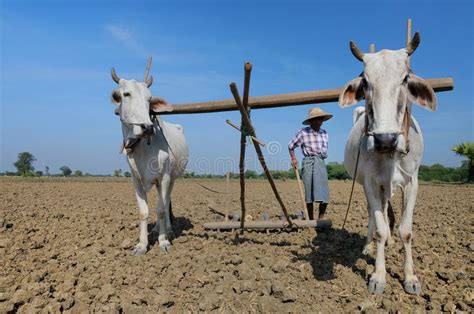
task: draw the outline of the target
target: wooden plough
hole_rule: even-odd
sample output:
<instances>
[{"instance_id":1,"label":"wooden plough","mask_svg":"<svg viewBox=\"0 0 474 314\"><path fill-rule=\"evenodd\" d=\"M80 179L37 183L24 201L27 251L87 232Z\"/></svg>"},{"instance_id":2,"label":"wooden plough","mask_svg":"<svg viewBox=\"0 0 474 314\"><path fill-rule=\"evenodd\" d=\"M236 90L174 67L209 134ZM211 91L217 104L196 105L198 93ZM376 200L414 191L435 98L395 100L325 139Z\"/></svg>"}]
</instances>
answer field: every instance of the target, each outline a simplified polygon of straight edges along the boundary
<instances>
[{"instance_id":1,"label":"wooden plough","mask_svg":"<svg viewBox=\"0 0 474 314\"><path fill-rule=\"evenodd\" d=\"M207 113L239 110L241 114L241 124L240 128L227 119L226 123L241 132L239 169L240 175L240 198L242 215L240 220L229 221L228 206L227 202L223 221L210 222L204 224L205 229L224 230L241 229L242 234L244 229L259 230L301 228L329 228L333 223L329 220L309 220L307 214L304 215L306 219L291 219L274 183L273 179L266 165L261 149L264 144L257 136L250 118L250 110L255 109L260 109L302 105L334 102L338 101L341 88L321 90L264 96L249 97L250 79L252 65L249 61L244 64L245 71L243 97L240 97L236 84L232 82L229 86L234 99L173 105L173 110L169 112L160 112L159 115L176 114L190 114ZM246 221L244 164L247 135L251 138L261 165L269 182L286 220L278 220ZM453 90L454 84L452 77L426 79L436 93ZM408 20L408 41L411 37L411 20ZM152 96L151 103L160 102L161 98ZM227 189L226 196L228 199L229 174L227 174ZM374 52L375 48L372 43L369 51ZM302 205L305 213L304 199Z\"/></svg>"}]
</instances>

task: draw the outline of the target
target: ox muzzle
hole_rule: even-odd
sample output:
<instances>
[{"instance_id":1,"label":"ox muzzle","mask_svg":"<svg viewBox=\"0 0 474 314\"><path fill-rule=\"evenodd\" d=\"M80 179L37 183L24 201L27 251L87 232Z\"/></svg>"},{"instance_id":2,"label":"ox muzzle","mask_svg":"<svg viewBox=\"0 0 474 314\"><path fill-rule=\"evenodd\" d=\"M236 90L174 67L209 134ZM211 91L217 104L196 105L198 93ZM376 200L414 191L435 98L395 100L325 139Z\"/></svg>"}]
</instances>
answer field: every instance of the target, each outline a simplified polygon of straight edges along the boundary
<instances>
[{"instance_id":1,"label":"ox muzzle","mask_svg":"<svg viewBox=\"0 0 474 314\"><path fill-rule=\"evenodd\" d=\"M154 129L153 125L151 125L141 124L140 126L142 130L142 133L143 137L148 137L153 136L155 132Z\"/></svg>"},{"instance_id":2,"label":"ox muzzle","mask_svg":"<svg viewBox=\"0 0 474 314\"><path fill-rule=\"evenodd\" d=\"M397 148L398 140L397 141L399 133L375 133L373 134L374 142L374 148L376 152L381 153L390 153L394 152Z\"/></svg>"}]
</instances>

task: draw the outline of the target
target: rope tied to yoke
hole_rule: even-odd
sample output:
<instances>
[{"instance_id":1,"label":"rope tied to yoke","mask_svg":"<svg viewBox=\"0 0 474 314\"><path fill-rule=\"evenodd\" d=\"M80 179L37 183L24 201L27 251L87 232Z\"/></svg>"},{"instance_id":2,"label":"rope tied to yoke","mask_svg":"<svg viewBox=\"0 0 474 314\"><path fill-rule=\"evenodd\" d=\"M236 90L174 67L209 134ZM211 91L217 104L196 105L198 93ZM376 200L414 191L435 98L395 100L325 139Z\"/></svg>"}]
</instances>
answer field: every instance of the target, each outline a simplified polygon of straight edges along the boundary
<instances>
[{"instance_id":1,"label":"rope tied to yoke","mask_svg":"<svg viewBox=\"0 0 474 314\"><path fill-rule=\"evenodd\" d=\"M255 129L252 127L251 129L247 128L247 127L243 121L241 123L241 133L245 138L249 138L249 141L251 141L251 136L254 136L255 133ZM247 113L250 120L250 118L251 109L248 105L247 109Z\"/></svg>"}]
</instances>

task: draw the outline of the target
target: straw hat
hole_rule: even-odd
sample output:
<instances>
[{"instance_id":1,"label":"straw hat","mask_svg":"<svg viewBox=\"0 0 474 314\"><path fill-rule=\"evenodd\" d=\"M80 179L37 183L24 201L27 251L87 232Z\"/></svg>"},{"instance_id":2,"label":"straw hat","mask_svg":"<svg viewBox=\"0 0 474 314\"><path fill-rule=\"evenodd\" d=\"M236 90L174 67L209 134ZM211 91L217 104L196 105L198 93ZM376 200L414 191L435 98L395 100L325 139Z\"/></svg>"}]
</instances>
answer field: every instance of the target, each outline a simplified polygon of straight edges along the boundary
<instances>
[{"instance_id":1,"label":"straw hat","mask_svg":"<svg viewBox=\"0 0 474 314\"><path fill-rule=\"evenodd\" d=\"M334 116L333 115L325 112L321 109L318 107L317 107L309 110L307 118L303 121L303 124L308 125L309 125L309 120L320 117L323 117L323 121L325 121L330 119Z\"/></svg>"}]
</instances>

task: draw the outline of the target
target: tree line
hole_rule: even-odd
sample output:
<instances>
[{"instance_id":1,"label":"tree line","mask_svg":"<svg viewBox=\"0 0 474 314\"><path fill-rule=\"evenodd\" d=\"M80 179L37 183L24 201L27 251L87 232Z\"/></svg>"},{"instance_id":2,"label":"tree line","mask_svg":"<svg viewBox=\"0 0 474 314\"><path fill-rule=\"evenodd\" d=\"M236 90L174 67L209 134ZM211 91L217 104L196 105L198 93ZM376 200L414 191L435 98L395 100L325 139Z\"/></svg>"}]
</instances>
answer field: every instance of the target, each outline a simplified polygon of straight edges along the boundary
<instances>
[{"instance_id":1,"label":"tree line","mask_svg":"<svg viewBox=\"0 0 474 314\"><path fill-rule=\"evenodd\" d=\"M86 176L111 176L111 175L83 173L81 170L76 170L73 172L70 167L66 166L61 166L59 169L60 173L51 173L49 166L45 167L44 171L39 170L35 170L33 164L36 159L30 152L23 152L18 154L18 158L14 165L17 170L16 172L4 171L6 172L0 172L0 176L13 176L34 177L49 176L56 177L61 176L68 177L73 176L77 177ZM127 177L131 177L131 172L125 171L122 176L122 169L118 169L113 171L113 176L118 177L124 176Z\"/></svg>"},{"instance_id":2,"label":"tree line","mask_svg":"<svg viewBox=\"0 0 474 314\"><path fill-rule=\"evenodd\" d=\"M446 167L440 164L435 164L430 166L424 165L420 166L419 173L419 178L421 181L444 182L468 182L468 171L467 162L463 162L462 167ZM353 178L347 172L342 164L335 162L331 162L326 165L328 173L328 178L331 180L350 180ZM269 170L274 179L280 179L284 180L289 179L296 179L295 171L292 168L287 171L281 170L275 171ZM200 174L196 174L193 172L186 172L184 176L186 178L224 178L226 175ZM265 179L266 177L265 173L258 173L252 170L245 170L245 179ZM239 173L231 173L229 178L236 179L240 178Z\"/></svg>"},{"instance_id":3,"label":"tree line","mask_svg":"<svg viewBox=\"0 0 474 314\"><path fill-rule=\"evenodd\" d=\"M474 182L474 142L465 142L455 146L452 149L456 154L468 158L462 162L461 167L446 167L440 164L429 165L421 165L419 169L419 180L424 181L455 182ZM62 176L66 177L73 176L79 177L84 176L112 176L110 175L94 175L87 173L83 174L81 170L72 171L68 166L59 167L60 173L54 174L50 174L50 170L47 165L44 171L36 171L32 164L37 159L29 152L23 152L18 154L18 159L14 164L17 170L16 172L6 172L0 173L0 175L23 176ZM347 180L352 178L347 172L342 164L335 162L330 162L326 165L328 173L329 180ZM297 179L293 169L288 170L270 170L271 174L274 179ZM226 175L201 174L197 174L193 172L186 172L184 178L221 178ZM258 173L252 170L245 171L245 178L250 179L266 179L265 173ZM121 168L113 171L113 176L118 177L131 177L131 173L127 171L122 173ZM238 173L231 173L230 177L234 179L240 178Z\"/></svg>"}]
</instances>

